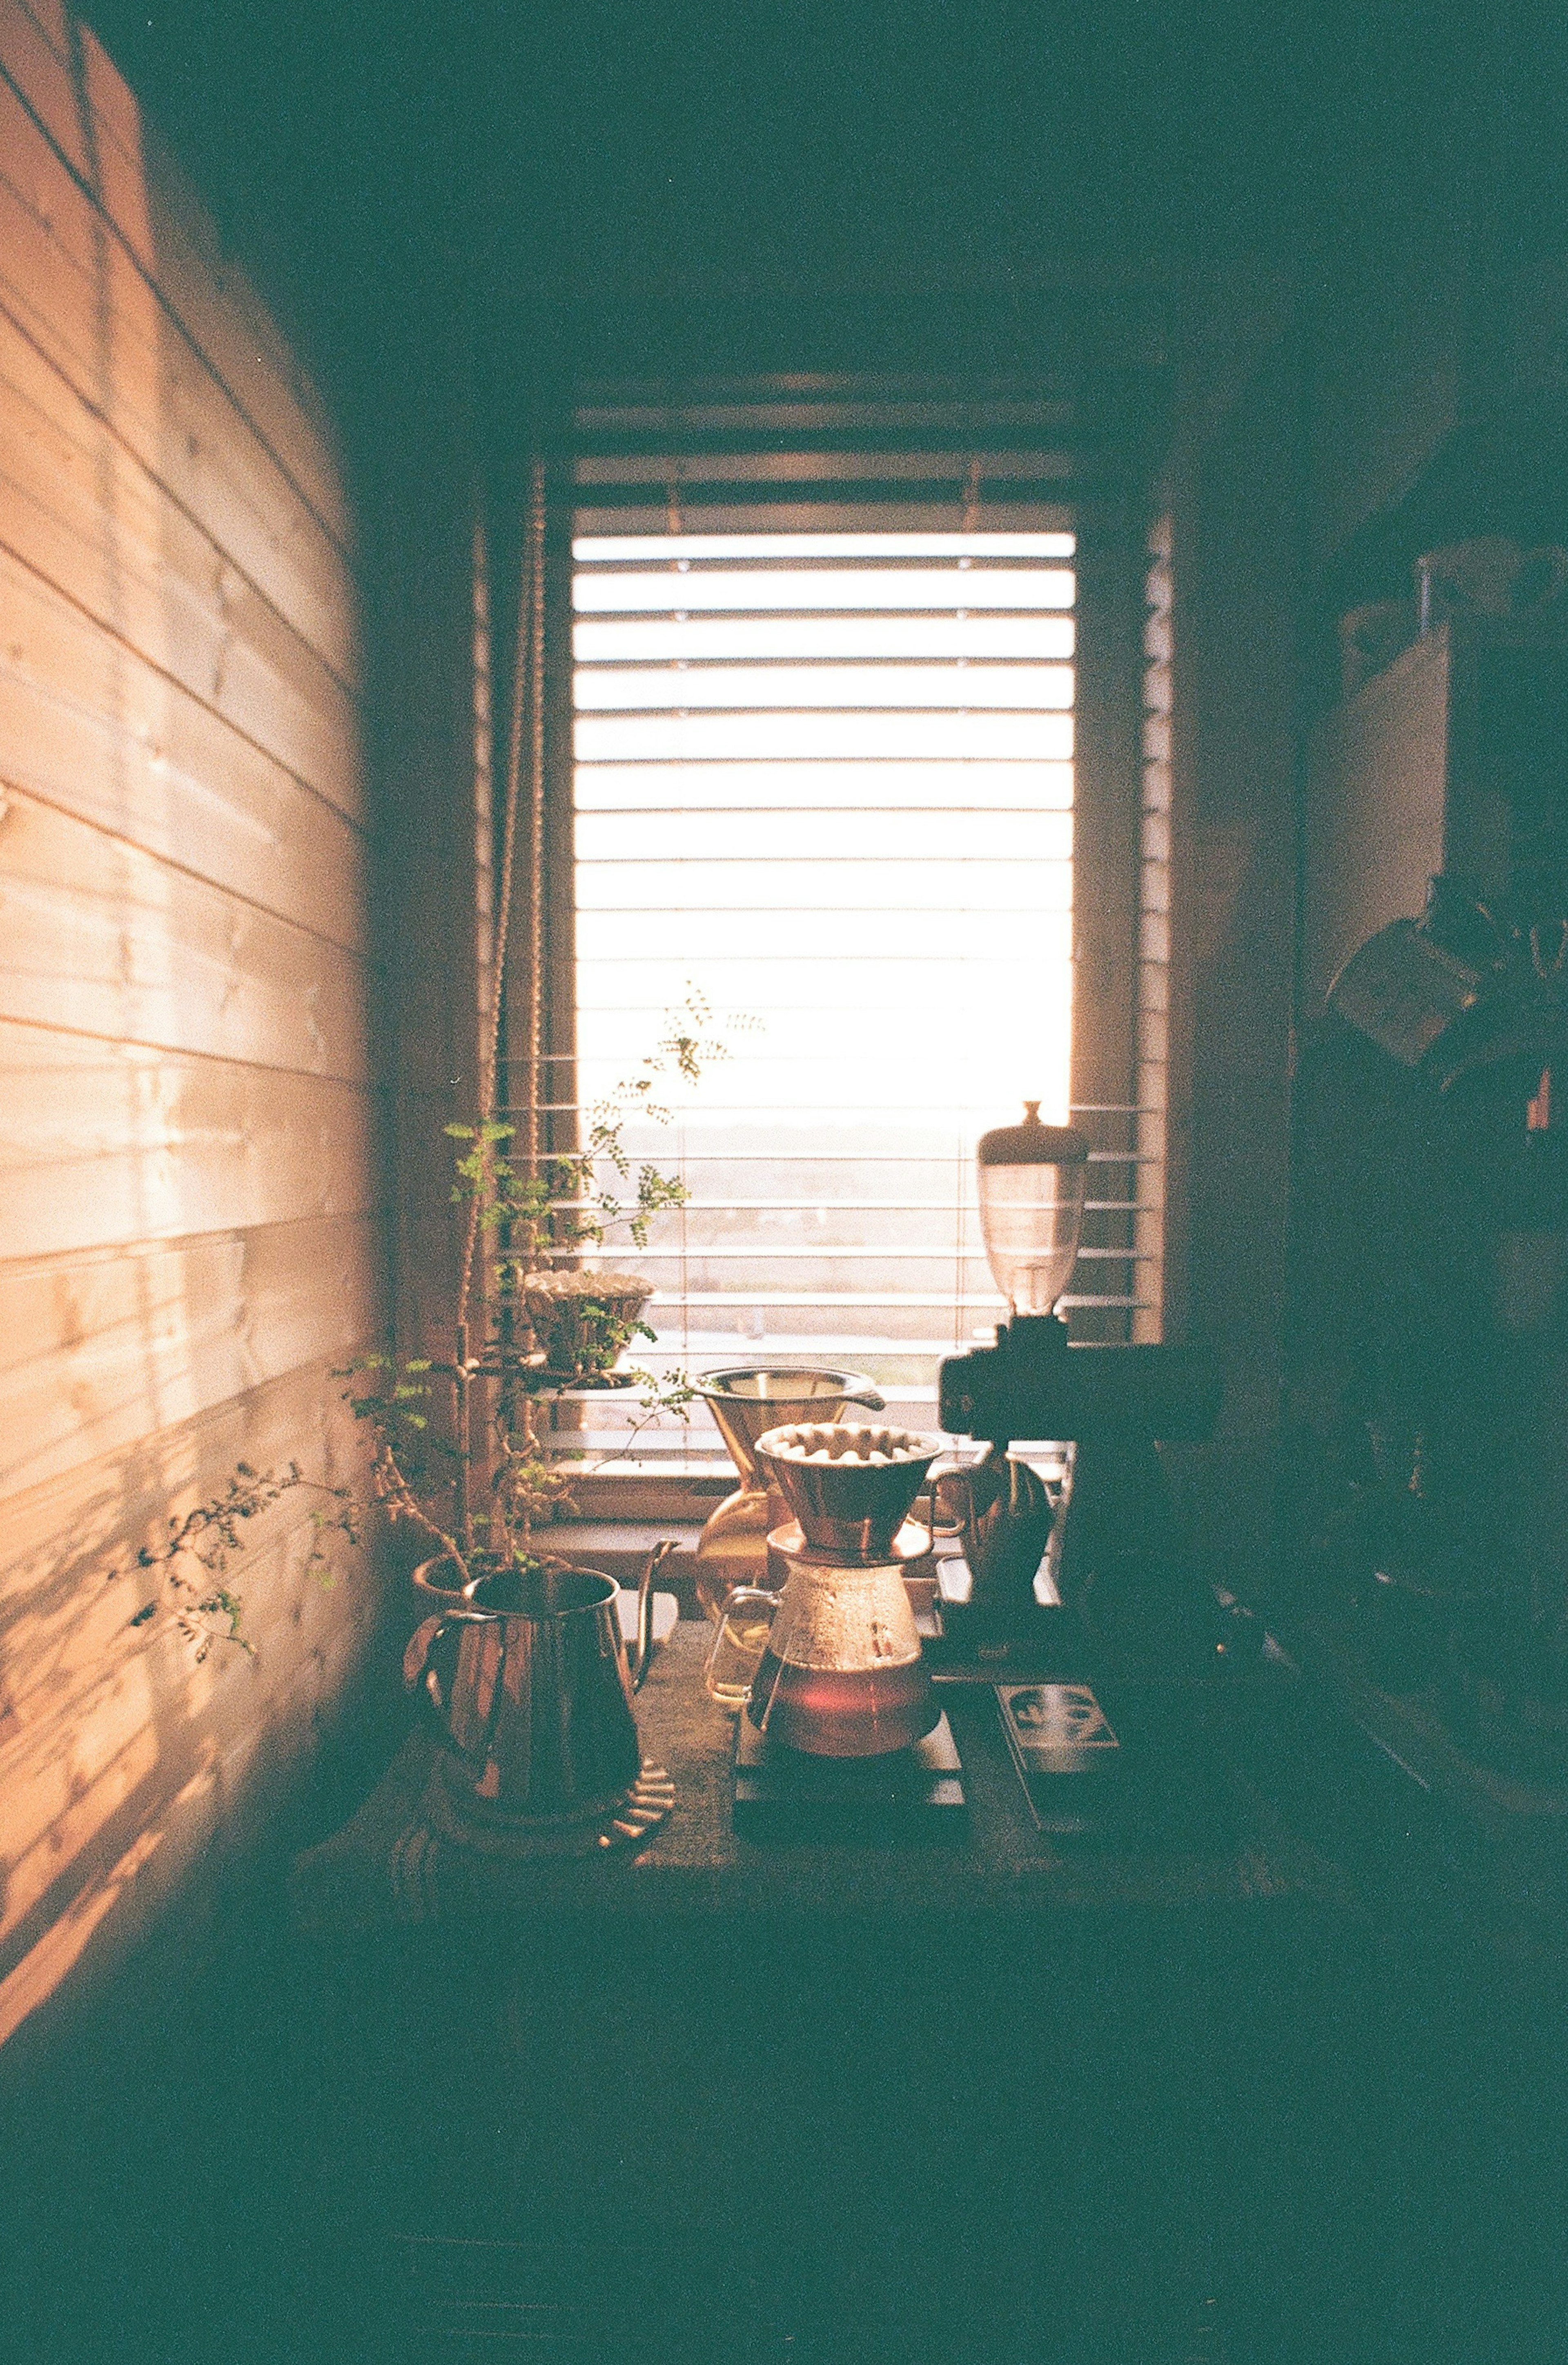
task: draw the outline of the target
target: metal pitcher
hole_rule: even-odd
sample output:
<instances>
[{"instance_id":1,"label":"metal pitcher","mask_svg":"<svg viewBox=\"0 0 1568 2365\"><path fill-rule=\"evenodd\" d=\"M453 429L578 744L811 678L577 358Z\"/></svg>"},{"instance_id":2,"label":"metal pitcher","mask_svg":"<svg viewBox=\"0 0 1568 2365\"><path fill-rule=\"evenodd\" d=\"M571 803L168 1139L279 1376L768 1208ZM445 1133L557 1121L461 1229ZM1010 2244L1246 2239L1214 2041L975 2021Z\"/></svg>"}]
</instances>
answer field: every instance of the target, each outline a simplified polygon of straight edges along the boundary
<instances>
[{"instance_id":1,"label":"metal pitcher","mask_svg":"<svg viewBox=\"0 0 1568 2365\"><path fill-rule=\"evenodd\" d=\"M404 1654L404 1676L410 1688L422 1685L442 1741L462 1768L462 1803L478 1818L498 1821L557 1822L586 1819L610 1811L624 1799L641 1769L641 1748L632 1703L652 1654L653 1578L672 1544L651 1552L639 1583L637 1636L630 1657L622 1638L616 1580L599 1573L555 1564L483 1575L454 1594L432 1581L442 1563L430 1562L416 1573L415 1585L443 1606L418 1627Z\"/></svg>"},{"instance_id":2,"label":"metal pitcher","mask_svg":"<svg viewBox=\"0 0 1568 2365\"><path fill-rule=\"evenodd\" d=\"M979 1463L952 1465L932 1472L937 1523L958 1530L972 1581L971 1604L978 1608L1029 1612L1034 1605L1034 1582L1052 1537L1055 1514L1050 1491L1028 1463L991 1448Z\"/></svg>"}]
</instances>

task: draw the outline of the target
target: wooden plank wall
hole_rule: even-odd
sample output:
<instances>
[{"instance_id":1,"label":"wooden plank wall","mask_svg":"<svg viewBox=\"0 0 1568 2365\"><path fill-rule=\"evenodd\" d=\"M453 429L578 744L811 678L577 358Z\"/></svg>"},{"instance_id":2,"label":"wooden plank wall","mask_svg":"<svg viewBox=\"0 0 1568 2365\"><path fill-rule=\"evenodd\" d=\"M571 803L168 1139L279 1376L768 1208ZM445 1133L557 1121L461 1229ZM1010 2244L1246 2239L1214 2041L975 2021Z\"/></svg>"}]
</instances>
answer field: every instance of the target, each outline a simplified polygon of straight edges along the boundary
<instances>
[{"instance_id":1,"label":"wooden plank wall","mask_svg":"<svg viewBox=\"0 0 1568 2365\"><path fill-rule=\"evenodd\" d=\"M277 331L140 126L135 100L93 37L54 0L0 0L0 2040L78 1967L141 1929L194 1860L308 1745L314 1721L356 1662L372 1620L367 1571L344 1552L331 1591L304 1576L314 1532L298 1494L267 1514L234 1575L257 1656L218 1647L203 1664L165 1620L129 1623L153 1592L135 1556L168 1516L220 1489L238 1458L339 1477L359 1452L330 1372L378 1328L379 1219L366 1017L370 969L357 629L350 521L326 421Z\"/></svg>"}]
</instances>

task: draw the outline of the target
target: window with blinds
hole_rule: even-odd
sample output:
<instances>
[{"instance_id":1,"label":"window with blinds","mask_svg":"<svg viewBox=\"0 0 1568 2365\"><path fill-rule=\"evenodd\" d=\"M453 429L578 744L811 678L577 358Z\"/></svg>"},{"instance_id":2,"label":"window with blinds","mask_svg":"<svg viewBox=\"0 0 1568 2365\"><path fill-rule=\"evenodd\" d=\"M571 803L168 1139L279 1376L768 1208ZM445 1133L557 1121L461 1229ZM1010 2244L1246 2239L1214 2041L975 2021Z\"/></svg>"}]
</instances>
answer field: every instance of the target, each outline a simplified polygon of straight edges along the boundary
<instances>
[{"instance_id":1,"label":"window with blinds","mask_svg":"<svg viewBox=\"0 0 1568 2365\"><path fill-rule=\"evenodd\" d=\"M983 1256L973 1194L975 1137L1035 1098L1049 1120L1068 1117L1072 1015L1074 537L1062 532L672 532L581 533L574 544L577 1102L588 1108L633 1073L693 992L708 1005L727 1054L675 1099L670 1125L627 1134L628 1149L680 1171L691 1196L641 1250L613 1249L654 1279L652 1366L691 1369L752 1360L821 1361L867 1372L911 1423L932 1426L938 1360L990 1331L1002 1310ZM1101 1222L1069 1306L1131 1308L1134 1254ZM703 1418L639 1438L638 1468L721 1462L717 1440ZM1131 1212L1130 1160L1111 1150L1096 1165L1096 1213Z\"/></svg>"}]
</instances>

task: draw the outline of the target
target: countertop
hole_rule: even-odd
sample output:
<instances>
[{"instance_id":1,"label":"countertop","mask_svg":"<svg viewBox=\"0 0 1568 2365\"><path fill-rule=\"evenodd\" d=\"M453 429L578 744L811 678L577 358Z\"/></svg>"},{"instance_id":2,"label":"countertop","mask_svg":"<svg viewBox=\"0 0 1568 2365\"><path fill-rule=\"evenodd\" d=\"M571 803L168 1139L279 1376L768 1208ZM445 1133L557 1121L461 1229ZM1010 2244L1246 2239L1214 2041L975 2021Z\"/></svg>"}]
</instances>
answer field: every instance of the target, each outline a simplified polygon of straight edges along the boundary
<instances>
[{"instance_id":1,"label":"countertop","mask_svg":"<svg viewBox=\"0 0 1568 2365\"><path fill-rule=\"evenodd\" d=\"M1155 1911L1166 1913L1289 1907L1330 1911L1353 1904L1353 1886L1337 1865L1291 1828L1260 1789L1238 1777L1237 1807L1225 1840L1133 1844L1052 1837L1037 1830L1014 1770L989 1685L943 1685L940 1691L961 1754L969 1813L963 1837L953 1843L867 1845L756 1842L734 1831L731 1806L734 1720L707 1697L700 1673L712 1631L704 1621L682 1621L657 1653L636 1706L644 1754L673 1776L678 1804L644 1844L564 1856L524 1855L489 1833L469 1840L431 1801L439 1743L423 1731L410 1736L372 1795L344 1828L297 1861L291 1888L295 1925L304 1933L347 1935L386 1926L545 1911L637 1916L858 1914L929 1917Z\"/></svg>"}]
</instances>

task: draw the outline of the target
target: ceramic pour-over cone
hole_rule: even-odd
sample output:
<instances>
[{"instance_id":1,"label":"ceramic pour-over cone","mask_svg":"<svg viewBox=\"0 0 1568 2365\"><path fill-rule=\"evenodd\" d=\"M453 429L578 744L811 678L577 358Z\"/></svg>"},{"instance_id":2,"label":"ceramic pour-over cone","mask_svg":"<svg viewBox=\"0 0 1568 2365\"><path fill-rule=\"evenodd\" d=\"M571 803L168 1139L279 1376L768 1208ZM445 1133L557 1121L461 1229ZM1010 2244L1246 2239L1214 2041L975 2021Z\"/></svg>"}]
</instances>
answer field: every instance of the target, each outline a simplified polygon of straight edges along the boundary
<instances>
[{"instance_id":1,"label":"ceramic pour-over cone","mask_svg":"<svg viewBox=\"0 0 1568 2365\"><path fill-rule=\"evenodd\" d=\"M732 1585L768 1585L767 1535L785 1517L779 1497L769 1494L768 1474L756 1469L756 1440L771 1428L812 1418L835 1422L850 1404L879 1412L884 1404L875 1386L860 1374L828 1368L769 1366L732 1367L704 1373L695 1383L696 1392L708 1405L737 1469L742 1484L711 1514L696 1546L698 1593L706 1609L716 1617Z\"/></svg>"},{"instance_id":2,"label":"ceramic pour-over cone","mask_svg":"<svg viewBox=\"0 0 1568 2365\"><path fill-rule=\"evenodd\" d=\"M880 1566L895 1560L894 1543L934 1462L944 1449L941 1440L900 1429L798 1422L775 1428L757 1440L756 1454L800 1525L807 1555L845 1566Z\"/></svg>"}]
</instances>

